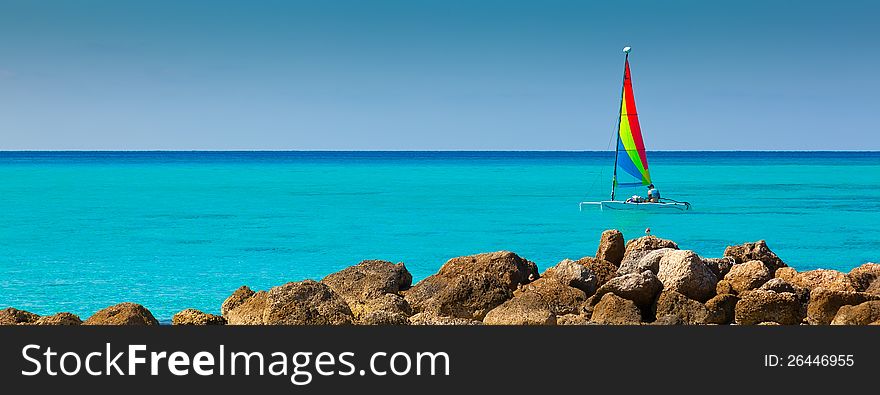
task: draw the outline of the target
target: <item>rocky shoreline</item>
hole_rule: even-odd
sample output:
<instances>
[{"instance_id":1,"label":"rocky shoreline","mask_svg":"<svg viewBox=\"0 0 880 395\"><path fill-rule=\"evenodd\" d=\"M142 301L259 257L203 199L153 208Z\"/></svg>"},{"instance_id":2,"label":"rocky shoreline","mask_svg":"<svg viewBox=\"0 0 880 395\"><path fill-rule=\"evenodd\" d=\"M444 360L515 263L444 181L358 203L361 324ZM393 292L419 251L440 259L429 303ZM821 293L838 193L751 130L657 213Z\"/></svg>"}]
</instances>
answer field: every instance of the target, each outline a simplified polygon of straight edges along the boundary
<instances>
[{"instance_id":1,"label":"rocky shoreline","mask_svg":"<svg viewBox=\"0 0 880 395\"><path fill-rule=\"evenodd\" d=\"M256 292L243 285L222 302L220 316L188 308L174 315L172 325L605 325L694 325L705 324L772 325L880 325L880 263L866 263L846 273L822 269L799 272L788 266L761 241L726 247L722 258L704 258L689 250L681 250L675 242L650 235L626 241L618 230L603 231L596 255L561 262L540 274L536 265L512 252L502 251L449 259L436 273L413 285L411 275L403 263L368 260L334 273L319 281L303 280ZM10 307L0 311L0 325L159 325L149 310L137 303L121 303L101 310L85 320L68 312L44 317Z\"/></svg>"}]
</instances>

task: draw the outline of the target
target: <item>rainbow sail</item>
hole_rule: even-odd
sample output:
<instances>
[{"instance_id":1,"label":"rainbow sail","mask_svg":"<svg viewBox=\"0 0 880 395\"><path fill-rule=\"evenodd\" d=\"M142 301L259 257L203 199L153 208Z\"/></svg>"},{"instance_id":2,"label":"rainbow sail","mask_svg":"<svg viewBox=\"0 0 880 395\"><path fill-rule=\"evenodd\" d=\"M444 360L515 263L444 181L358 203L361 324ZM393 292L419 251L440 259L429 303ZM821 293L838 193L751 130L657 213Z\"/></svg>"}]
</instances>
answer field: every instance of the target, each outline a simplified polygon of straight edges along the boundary
<instances>
[{"instance_id":1,"label":"rainbow sail","mask_svg":"<svg viewBox=\"0 0 880 395\"><path fill-rule=\"evenodd\" d=\"M633 92L632 83L627 51L625 63L624 75L618 131L618 140L616 156L616 165L614 181L614 187L621 186L639 186L651 184L651 180L645 148L638 119Z\"/></svg>"}]
</instances>

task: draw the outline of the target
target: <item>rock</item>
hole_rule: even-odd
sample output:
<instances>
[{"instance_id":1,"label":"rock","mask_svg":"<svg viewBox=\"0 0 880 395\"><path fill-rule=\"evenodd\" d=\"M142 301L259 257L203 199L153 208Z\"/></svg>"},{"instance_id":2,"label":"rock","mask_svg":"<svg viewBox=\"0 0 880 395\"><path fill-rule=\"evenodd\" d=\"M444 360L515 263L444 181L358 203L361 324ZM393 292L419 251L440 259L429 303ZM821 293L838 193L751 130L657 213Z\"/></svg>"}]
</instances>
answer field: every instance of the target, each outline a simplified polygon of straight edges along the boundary
<instances>
[{"instance_id":1,"label":"rock","mask_svg":"<svg viewBox=\"0 0 880 395\"><path fill-rule=\"evenodd\" d=\"M267 325L339 325L352 324L354 318L350 309L342 297L334 292L325 284L309 280L293 282L271 288L267 295L266 303L262 318L263 323Z\"/></svg>"},{"instance_id":2,"label":"rock","mask_svg":"<svg viewBox=\"0 0 880 395\"><path fill-rule=\"evenodd\" d=\"M432 311L438 315L480 320L491 310L513 296L513 290L538 278L537 266L511 252L502 251L455 258L446 262L437 273L421 281L405 293L405 298L415 312Z\"/></svg>"},{"instance_id":3,"label":"rock","mask_svg":"<svg viewBox=\"0 0 880 395\"><path fill-rule=\"evenodd\" d=\"M245 299L242 303L227 311L224 317L227 321L227 325L263 325L263 310L265 310L268 293L265 291L259 291L249 298Z\"/></svg>"},{"instance_id":4,"label":"rock","mask_svg":"<svg viewBox=\"0 0 880 395\"><path fill-rule=\"evenodd\" d=\"M584 314L565 314L567 315L556 316L556 325L586 325L590 324L589 318Z\"/></svg>"},{"instance_id":5,"label":"rock","mask_svg":"<svg viewBox=\"0 0 880 395\"><path fill-rule=\"evenodd\" d=\"M592 321L599 324L614 325L637 325L641 323L641 311L632 301L621 298L612 293L606 293L595 306L591 318Z\"/></svg>"},{"instance_id":6,"label":"rock","mask_svg":"<svg viewBox=\"0 0 880 395\"><path fill-rule=\"evenodd\" d=\"M735 323L742 325L753 325L765 322L775 322L784 325L797 325L801 323L802 319L800 302L795 294L786 292L780 293L770 291L758 290L752 290L740 294L740 300L736 303L735 310Z\"/></svg>"},{"instance_id":7,"label":"rock","mask_svg":"<svg viewBox=\"0 0 880 395\"><path fill-rule=\"evenodd\" d=\"M880 296L880 281L874 281L864 292Z\"/></svg>"},{"instance_id":8,"label":"rock","mask_svg":"<svg viewBox=\"0 0 880 395\"><path fill-rule=\"evenodd\" d=\"M612 278L616 277L618 268L610 262L592 257L584 257L576 261L576 263L583 265L593 273L597 280L596 285L600 287Z\"/></svg>"},{"instance_id":9,"label":"rock","mask_svg":"<svg viewBox=\"0 0 880 395\"><path fill-rule=\"evenodd\" d=\"M598 289L596 293L591 299L591 305L597 304L606 293L613 293L618 296L632 301L644 311L653 305L658 295L664 286L653 272L647 270L638 274L628 274L613 278Z\"/></svg>"},{"instance_id":10,"label":"rock","mask_svg":"<svg viewBox=\"0 0 880 395\"><path fill-rule=\"evenodd\" d=\"M768 281L758 288L761 290L773 291L778 293L782 292L786 292L793 293L797 294L798 292L794 286L781 278L773 278Z\"/></svg>"},{"instance_id":11,"label":"rock","mask_svg":"<svg viewBox=\"0 0 880 395\"><path fill-rule=\"evenodd\" d=\"M82 321L79 316L71 313L66 312L62 312L49 316L43 316L36 320L33 324L36 325L57 325L64 326L81 325Z\"/></svg>"},{"instance_id":12,"label":"rock","mask_svg":"<svg viewBox=\"0 0 880 395\"><path fill-rule=\"evenodd\" d=\"M880 300L880 296L874 295L868 293L828 290L820 287L811 290L807 310L807 322L814 325L826 325L830 323L838 312L841 307L845 305L858 305L865 302L873 300Z\"/></svg>"},{"instance_id":13,"label":"rock","mask_svg":"<svg viewBox=\"0 0 880 395\"><path fill-rule=\"evenodd\" d=\"M840 308L831 322L831 325L868 325L873 322L880 321L880 299L873 301L868 301L854 306L850 305L845 305Z\"/></svg>"},{"instance_id":14,"label":"rock","mask_svg":"<svg viewBox=\"0 0 880 395\"><path fill-rule=\"evenodd\" d=\"M675 291L668 290L661 293L655 305L655 316L663 318L662 322L665 324L676 323L687 325L702 324L706 322L709 313L706 307L698 301L687 298L686 296Z\"/></svg>"},{"instance_id":15,"label":"rock","mask_svg":"<svg viewBox=\"0 0 880 395\"><path fill-rule=\"evenodd\" d=\"M148 309L141 305L128 302L124 302L100 310L83 322L82 325L160 325L154 317Z\"/></svg>"},{"instance_id":16,"label":"rock","mask_svg":"<svg viewBox=\"0 0 880 395\"><path fill-rule=\"evenodd\" d=\"M659 263L662 257L669 251L674 251L674 249L668 248L661 248L661 249L646 251L640 251L631 255L629 259L623 261L617 271L618 275L623 275L633 273L641 273L648 269L656 275L659 271Z\"/></svg>"},{"instance_id":17,"label":"rock","mask_svg":"<svg viewBox=\"0 0 880 395\"><path fill-rule=\"evenodd\" d=\"M776 322L762 322L757 324L757 325L762 326L778 326L782 325Z\"/></svg>"},{"instance_id":18,"label":"rock","mask_svg":"<svg viewBox=\"0 0 880 395\"><path fill-rule=\"evenodd\" d=\"M505 302L488 312L482 322L488 325L556 325L556 316L547 306L542 297L536 293L525 293L523 296L515 297Z\"/></svg>"},{"instance_id":19,"label":"rock","mask_svg":"<svg viewBox=\"0 0 880 395\"><path fill-rule=\"evenodd\" d=\"M40 318L39 315L10 307L0 311L0 325L7 325L30 324L36 322Z\"/></svg>"},{"instance_id":20,"label":"rock","mask_svg":"<svg viewBox=\"0 0 880 395\"><path fill-rule=\"evenodd\" d=\"M402 296L390 292L379 297L370 299L366 304L364 304L360 313L355 319L357 324L364 325L409 325L409 318L412 314L412 310L410 306Z\"/></svg>"},{"instance_id":21,"label":"rock","mask_svg":"<svg viewBox=\"0 0 880 395\"><path fill-rule=\"evenodd\" d=\"M348 267L340 271L326 276L321 282L327 285L335 292L340 295L348 301L360 303L364 303L368 300L390 293L395 294L411 287L412 277L403 263L395 264L391 262L378 260L365 260L356 265Z\"/></svg>"},{"instance_id":22,"label":"rock","mask_svg":"<svg viewBox=\"0 0 880 395\"><path fill-rule=\"evenodd\" d=\"M175 314L172 318L172 325L226 325L226 320L221 316L210 314L194 309L185 309Z\"/></svg>"},{"instance_id":23,"label":"rock","mask_svg":"<svg viewBox=\"0 0 880 395\"><path fill-rule=\"evenodd\" d=\"M222 303L221 308L221 316L226 317L229 311L241 305L256 293L247 286L242 286L237 289Z\"/></svg>"},{"instance_id":24,"label":"rock","mask_svg":"<svg viewBox=\"0 0 880 395\"><path fill-rule=\"evenodd\" d=\"M880 269L880 264L874 263L866 263L851 270L848 274L848 276L856 290L856 291L865 292L869 289L876 289L880 290Z\"/></svg>"},{"instance_id":25,"label":"rock","mask_svg":"<svg viewBox=\"0 0 880 395\"><path fill-rule=\"evenodd\" d=\"M756 289L772 278L770 271L762 261L754 260L739 264L733 265L723 279L728 282L735 293L739 293L750 290Z\"/></svg>"},{"instance_id":26,"label":"rock","mask_svg":"<svg viewBox=\"0 0 880 395\"><path fill-rule=\"evenodd\" d=\"M513 298L507 301L520 308L547 309L555 315L576 314L583 312L583 306L587 299L586 293L579 289L564 284L557 279L552 277L542 277L535 281L524 286L520 289L514 292Z\"/></svg>"},{"instance_id":27,"label":"rock","mask_svg":"<svg viewBox=\"0 0 880 395\"><path fill-rule=\"evenodd\" d=\"M718 325L728 324L734 321L735 317L735 307L739 299L737 296L730 294L719 294L707 301L705 304L708 314L704 323L711 324L720 324Z\"/></svg>"},{"instance_id":28,"label":"rock","mask_svg":"<svg viewBox=\"0 0 880 395\"><path fill-rule=\"evenodd\" d=\"M452 317L439 316L432 312L428 311L412 315L409 319L411 325L482 325L483 321Z\"/></svg>"},{"instance_id":29,"label":"rock","mask_svg":"<svg viewBox=\"0 0 880 395\"><path fill-rule=\"evenodd\" d=\"M721 279L716 285L716 293L717 295L726 294L736 294L736 293L729 281Z\"/></svg>"},{"instance_id":30,"label":"rock","mask_svg":"<svg viewBox=\"0 0 880 395\"><path fill-rule=\"evenodd\" d=\"M679 249L676 243L670 240L662 239L652 235L648 235L633 239L626 243L624 257L630 256L632 254L639 251L646 251L655 250L663 248Z\"/></svg>"},{"instance_id":31,"label":"rock","mask_svg":"<svg viewBox=\"0 0 880 395\"><path fill-rule=\"evenodd\" d=\"M787 282L791 283L798 273L794 268L790 267L783 267L776 270L775 277L786 281Z\"/></svg>"},{"instance_id":32,"label":"rock","mask_svg":"<svg viewBox=\"0 0 880 395\"><path fill-rule=\"evenodd\" d=\"M587 296L594 294L597 288L597 279L590 269L583 265L569 259L565 259L555 266L548 269L542 274L541 278L553 278L565 285L579 289L584 292Z\"/></svg>"},{"instance_id":33,"label":"rock","mask_svg":"<svg viewBox=\"0 0 880 395\"><path fill-rule=\"evenodd\" d=\"M717 279L710 269L705 265L697 254L688 250L668 251L660 260L659 271L657 276L664 286L664 290L672 290L680 293L691 299L703 302L715 295Z\"/></svg>"},{"instance_id":34,"label":"rock","mask_svg":"<svg viewBox=\"0 0 880 395\"><path fill-rule=\"evenodd\" d=\"M595 257L602 260L608 261L616 266L620 265L624 255L625 249L625 243L623 235L619 230L607 230L602 233L599 245Z\"/></svg>"},{"instance_id":35,"label":"rock","mask_svg":"<svg viewBox=\"0 0 880 395\"><path fill-rule=\"evenodd\" d=\"M835 270L818 269L799 273L790 280L791 284L809 289L821 287L827 290L855 292L856 288L852 283L850 279L847 275Z\"/></svg>"},{"instance_id":36,"label":"rock","mask_svg":"<svg viewBox=\"0 0 880 395\"><path fill-rule=\"evenodd\" d=\"M754 260L762 261L773 275L779 268L786 266L780 258L768 248L764 240L760 240L754 243L746 243L734 246L728 246L725 250L723 256L733 258L736 263L742 263Z\"/></svg>"},{"instance_id":37,"label":"rock","mask_svg":"<svg viewBox=\"0 0 880 395\"><path fill-rule=\"evenodd\" d=\"M716 278L721 279L726 275L735 263L733 259L729 257L724 258L704 258L703 261L710 269L716 277Z\"/></svg>"}]
</instances>

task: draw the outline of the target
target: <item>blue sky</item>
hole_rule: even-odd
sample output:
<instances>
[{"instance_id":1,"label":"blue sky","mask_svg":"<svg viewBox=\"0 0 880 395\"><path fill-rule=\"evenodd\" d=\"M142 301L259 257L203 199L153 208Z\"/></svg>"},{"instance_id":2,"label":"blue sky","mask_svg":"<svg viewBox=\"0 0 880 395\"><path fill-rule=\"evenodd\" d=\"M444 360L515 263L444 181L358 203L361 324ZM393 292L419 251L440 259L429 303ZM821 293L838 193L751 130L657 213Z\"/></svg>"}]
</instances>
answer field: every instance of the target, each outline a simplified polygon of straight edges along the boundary
<instances>
[{"instance_id":1,"label":"blue sky","mask_svg":"<svg viewBox=\"0 0 880 395\"><path fill-rule=\"evenodd\" d=\"M624 45L633 45L632 66L636 98L647 145L652 150L880 150L877 91L880 87L879 6L870 2L678 2L499 1L424 0L207 2L189 1L0 1L0 149L135 149L544 150L608 150L616 122Z\"/></svg>"}]
</instances>

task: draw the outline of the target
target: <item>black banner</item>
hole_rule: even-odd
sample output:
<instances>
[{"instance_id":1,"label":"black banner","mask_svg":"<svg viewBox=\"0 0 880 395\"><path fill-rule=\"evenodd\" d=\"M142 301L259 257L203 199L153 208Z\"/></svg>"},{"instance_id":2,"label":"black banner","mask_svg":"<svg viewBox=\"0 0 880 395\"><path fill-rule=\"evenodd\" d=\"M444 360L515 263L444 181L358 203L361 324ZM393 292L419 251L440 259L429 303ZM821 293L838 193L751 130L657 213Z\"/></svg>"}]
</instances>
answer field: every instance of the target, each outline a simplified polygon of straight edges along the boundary
<instances>
[{"instance_id":1,"label":"black banner","mask_svg":"<svg viewBox=\"0 0 880 395\"><path fill-rule=\"evenodd\" d=\"M221 393L261 390L295 393L386 392L449 393L485 391L495 393L543 393L560 390L587 392L592 391L698 393L743 389L752 392L837 389L875 382L880 366L880 327L799 326L795 327L728 326L628 327L598 326L542 327L170 327L17 327L0 327L0 377L5 388L27 389L33 393L86 388L90 393L214 391Z\"/></svg>"}]
</instances>

